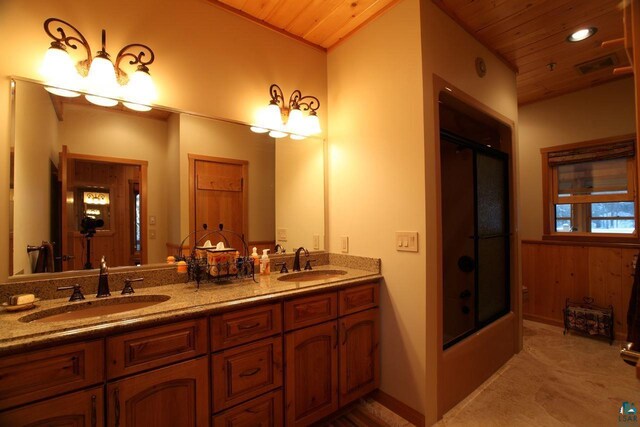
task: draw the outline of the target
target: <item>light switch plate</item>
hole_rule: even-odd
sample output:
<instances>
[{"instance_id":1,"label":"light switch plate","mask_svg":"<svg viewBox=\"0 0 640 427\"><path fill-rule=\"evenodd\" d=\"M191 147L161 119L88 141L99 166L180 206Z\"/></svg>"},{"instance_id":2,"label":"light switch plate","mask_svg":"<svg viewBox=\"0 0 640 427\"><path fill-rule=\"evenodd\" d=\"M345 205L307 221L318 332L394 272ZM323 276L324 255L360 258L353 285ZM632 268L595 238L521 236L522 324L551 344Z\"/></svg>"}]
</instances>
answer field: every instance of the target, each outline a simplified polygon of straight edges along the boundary
<instances>
[{"instance_id":1,"label":"light switch plate","mask_svg":"<svg viewBox=\"0 0 640 427\"><path fill-rule=\"evenodd\" d=\"M152 229L149 229L149 239L156 239L156 230Z\"/></svg>"},{"instance_id":2,"label":"light switch plate","mask_svg":"<svg viewBox=\"0 0 640 427\"><path fill-rule=\"evenodd\" d=\"M349 237L347 236L341 236L341 252L344 253L348 253L349 251Z\"/></svg>"},{"instance_id":3,"label":"light switch plate","mask_svg":"<svg viewBox=\"0 0 640 427\"><path fill-rule=\"evenodd\" d=\"M149 225L156 225L156 216L152 215L150 215L149 218Z\"/></svg>"},{"instance_id":4,"label":"light switch plate","mask_svg":"<svg viewBox=\"0 0 640 427\"><path fill-rule=\"evenodd\" d=\"M313 249L315 250L319 250L320 248L320 236L316 234L314 234L313 237Z\"/></svg>"},{"instance_id":5,"label":"light switch plate","mask_svg":"<svg viewBox=\"0 0 640 427\"><path fill-rule=\"evenodd\" d=\"M277 231L277 240L279 241L286 242L287 240L287 229L282 228L278 228Z\"/></svg>"},{"instance_id":6,"label":"light switch plate","mask_svg":"<svg viewBox=\"0 0 640 427\"><path fill-rule=\"evenodd\" d=\"M399 251L418 252L418 232L396 232L396 250Z\"/></svg>"}]
</instances>

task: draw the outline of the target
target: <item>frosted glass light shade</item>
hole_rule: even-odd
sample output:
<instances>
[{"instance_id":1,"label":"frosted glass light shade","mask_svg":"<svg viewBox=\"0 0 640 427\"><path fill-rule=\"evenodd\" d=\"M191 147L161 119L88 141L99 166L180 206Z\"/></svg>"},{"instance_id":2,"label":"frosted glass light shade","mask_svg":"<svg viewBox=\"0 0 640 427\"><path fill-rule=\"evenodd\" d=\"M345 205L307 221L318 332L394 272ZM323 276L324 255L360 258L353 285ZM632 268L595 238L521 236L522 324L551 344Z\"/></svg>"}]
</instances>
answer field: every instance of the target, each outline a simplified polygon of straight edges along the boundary
<instances>
[{"instance_id":1,"label":"frosted glass light shade","mask_svg":"<svg viewBox=\"0 0 640 427\"><path fill-rule=\"evenodd\" d=\"M303 114L301 110L296 108L290 110L286 128L287 132L294 134L303 135L305 134L305 124Z\"/></svg>"},{"instance_id":2,"label":"frosted glass light shade","mask_svg":"<svg viewBox=\"0 0 640 427\"><path fill-rule=\"evenodd\" d=\"M273 130L269 132L269 136L273 137L274 138L282 138L287 136L287 133L282 132L278 131L273 131Z\"/></svg>"},{"instance_id":3,"label":"frosted glass light shade","mask_svg":"<svg viewBox=\"0 0 640 427\"><path fill-rule=\"evenodd\" d=\"M290 137L293 140L303 140L307 137L301 135L293 134L291 134Z\"/></svg>"},{"instance_id":4,"label":"frosted glass light shade","mask_svg":"<svg viewBox=\"0 0 640 427\"><path fill-rule=\"evenodd\" d=\"M117 105L119 100L99 96L86 94L85 97L88 101L96 105L107 107L111 107Z\"/></svg>"},{"instance_id":5,"label":"frosted glass light shade","mask_svg":"<svg viewBox=\"0 0 640 427\"><path fill-rule=\"evenodd\" d=\"M120 86L117 81L115 70L112 62L105 57L97 56L92 61L86 80L86 90L91 93L97 95L114 98L120 96Z\"/></svg>"},{"instance_id":6,"label":"frosted glass light shade","mask_svg":"<svg viewBox=\"0 0 640 427\"><path fill-rule=\"evenodd\" d=\"M46 85L45 89L54 94L65 97L78 97L80 94L74 90L80 90L82 78L78 73L70 56L65 50L54 47L50 47L45 54L45 56L40 68L40 73L43 77Z\"/></svg>"},{"instance_id":7,"label":"frosted glass light shade","mask_svg":"<svg viewBox=\"0 0 640 427\"><path fill-rule=\"evenodd\" d=\"M149 104L157 99L157 92L152 79L148 72L138 69L131 76L128 83L125 88L124 98L129 101L139 104Z\"/></svg>"},{"instance_id":8,"label":"frosted glass light shade","mask_svg":"<svg viewBox=\"0 0 640 427\"><path fill-rule=\"evenodd\" d=\"M266 109L264 116L265 124L264 122L265 127L271 129L280 130L283 126L282 120L281 111L279 106L275 104L270 104Z\"/></svg>"},{"instance_id":9,"label":"frosted glass light shade","mask_svg":"<svg viewBox=\"0 0 640 427\"><path fill-rule=\"evenodd\" d=\"M147 105L134 103L123 101L123 105L128 108L132 110L144 112L149 111L153 108Z\"/></svg>"},{"instance_id":10,"label":"frosted glass light shade","mask_svg":"<svg viewBox=\"0 0 640 427\"><path fill-rule=\"evenodd\" d=\"M311 114L305 118L305 124L306 134L308 135L312 135L321 133L321 130L319 118L315 114Z\"/></svg>"}]
</instances>

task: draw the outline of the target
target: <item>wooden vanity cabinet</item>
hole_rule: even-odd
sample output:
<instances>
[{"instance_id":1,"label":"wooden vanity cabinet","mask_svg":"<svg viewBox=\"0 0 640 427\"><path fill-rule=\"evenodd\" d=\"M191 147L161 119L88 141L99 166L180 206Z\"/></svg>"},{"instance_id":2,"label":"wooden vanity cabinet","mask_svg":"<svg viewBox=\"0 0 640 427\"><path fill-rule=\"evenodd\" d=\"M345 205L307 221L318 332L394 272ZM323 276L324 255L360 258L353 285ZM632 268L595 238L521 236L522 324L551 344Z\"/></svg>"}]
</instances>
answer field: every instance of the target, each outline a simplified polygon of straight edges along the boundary
<instances>
[{"instance_id":1,"label":"wooden vanity cabinet","mask_svg":"<svg viewBox=\"0 0 640 427\"><path fill-rule=\"evenodd\" d=\"M54 426L77 427L104 427L104 402L103 387L99 386L88 390L77 392L46 400L42 402L24 406L18 409L0 413L0 426L10 426L14 427L21 426Z\"/></svg>"},{"instance_id":2,"label":"wooden vanity cabinet","mask_svg":"<svg viewBox=\"0 0 640 427\"><path fill-rule=\"evenodd\" d=\"M290 426L306 426L329 415L345 405L379 387L380 379L379 336L379 291L377 283L368 283L332 292L298 298L285 302L285 337L285 402L286 424ZM310 326L314 318L317 324ZM308 326L296 329L300 325Z\"/></svg>"},{"instance_id":3,"label":"wooden vanity cabinet","mask_svg":"<svg viewBox=\"0 0 640 427\"><path fill-rule=\"evenodd\" d=\"M16 426L135 427L139 426L174 427L307 426L331 414L343 406L377 388L380 382L378 283L372 282L332 291L315 293L241 309L107 336L102 338L0 357L0 426Z\"/></svg>"},{"instance_id":4,"label":"wooden vanity cabinet","mask_svg":"<svg viewBox=\"0 0 640 427\"><path fill-rule=\"evenodd\" d=\"M209 402L208 361L206 356L193 360L179 363L163 368L140 374L107 384L107 425L113 427L186 427L207 426L209 422Z\"/></svg>"}]
</instances>

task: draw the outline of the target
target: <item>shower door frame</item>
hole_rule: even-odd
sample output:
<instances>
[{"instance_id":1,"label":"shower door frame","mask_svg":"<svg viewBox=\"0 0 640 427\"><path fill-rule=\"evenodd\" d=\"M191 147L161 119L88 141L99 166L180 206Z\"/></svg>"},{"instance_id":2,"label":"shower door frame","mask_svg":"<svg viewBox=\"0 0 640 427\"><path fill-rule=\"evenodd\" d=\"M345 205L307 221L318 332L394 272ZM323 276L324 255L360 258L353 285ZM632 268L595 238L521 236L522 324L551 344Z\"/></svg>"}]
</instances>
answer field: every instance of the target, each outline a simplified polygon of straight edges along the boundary
<instances>
[{"instance_id":1,"label":"shower door frame","mask_svg":"<svg viewBox=\"0 0 640 427\"><path fill-rule=\"evenodd\" d=\"M499 150L478 143L450 132L444 129L440 129L440 144L445 141L468 148L473 151L473 170L474 186L473 190L474 212L473 224L474 232L473 238L474 242L474 277L473 281L474 311L473 328L447 342L442 341L442 349L446 350L511 312L512 307L511 294L511 221L509 174L509 155ZM479 320L479 300L478 296L479 284L479 241L483 237L479 236L478 225L478 190L477 179L478 175L477 160L477 153L500 159L503 163L503 180L504 186L503 190L504 198L503 206L505 218L504 225L504 233L493 236L486 236L485 238L498 237L502 236L505 244L504 251L505 258L504 263L505 269L504 274L505 280L504 287L506 307L483 322ZM441 331L444 337L444 317ZM442 169L442 155L439 160ZM443 278L442 287L446 286ZM440 206L441 214L443 216L442 206ZM444 290L441 298L444 299Z\"/></svg>"}]
</instances>

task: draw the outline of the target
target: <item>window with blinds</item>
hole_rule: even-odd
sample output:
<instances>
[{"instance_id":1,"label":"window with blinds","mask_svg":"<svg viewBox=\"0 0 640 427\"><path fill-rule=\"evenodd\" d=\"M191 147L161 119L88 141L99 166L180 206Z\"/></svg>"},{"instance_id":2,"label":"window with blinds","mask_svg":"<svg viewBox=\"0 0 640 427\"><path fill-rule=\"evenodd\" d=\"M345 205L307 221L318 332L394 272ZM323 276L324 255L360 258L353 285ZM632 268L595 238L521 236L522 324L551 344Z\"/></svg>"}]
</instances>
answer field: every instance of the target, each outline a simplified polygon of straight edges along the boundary
<instances>
[{"instance_id":1,"label":"window with blinds","mask_svg":"<svg viewBox=\"0 0 640 427\"><path fill-rule=\"evenodd\" d=\"M617 236L637 237L636 222L637 218L635 136L627 136L616 140L587 142L565 146L542 149L544 189L545 235L600 236L598 237Z\"/></svg>"}]
</instances>

